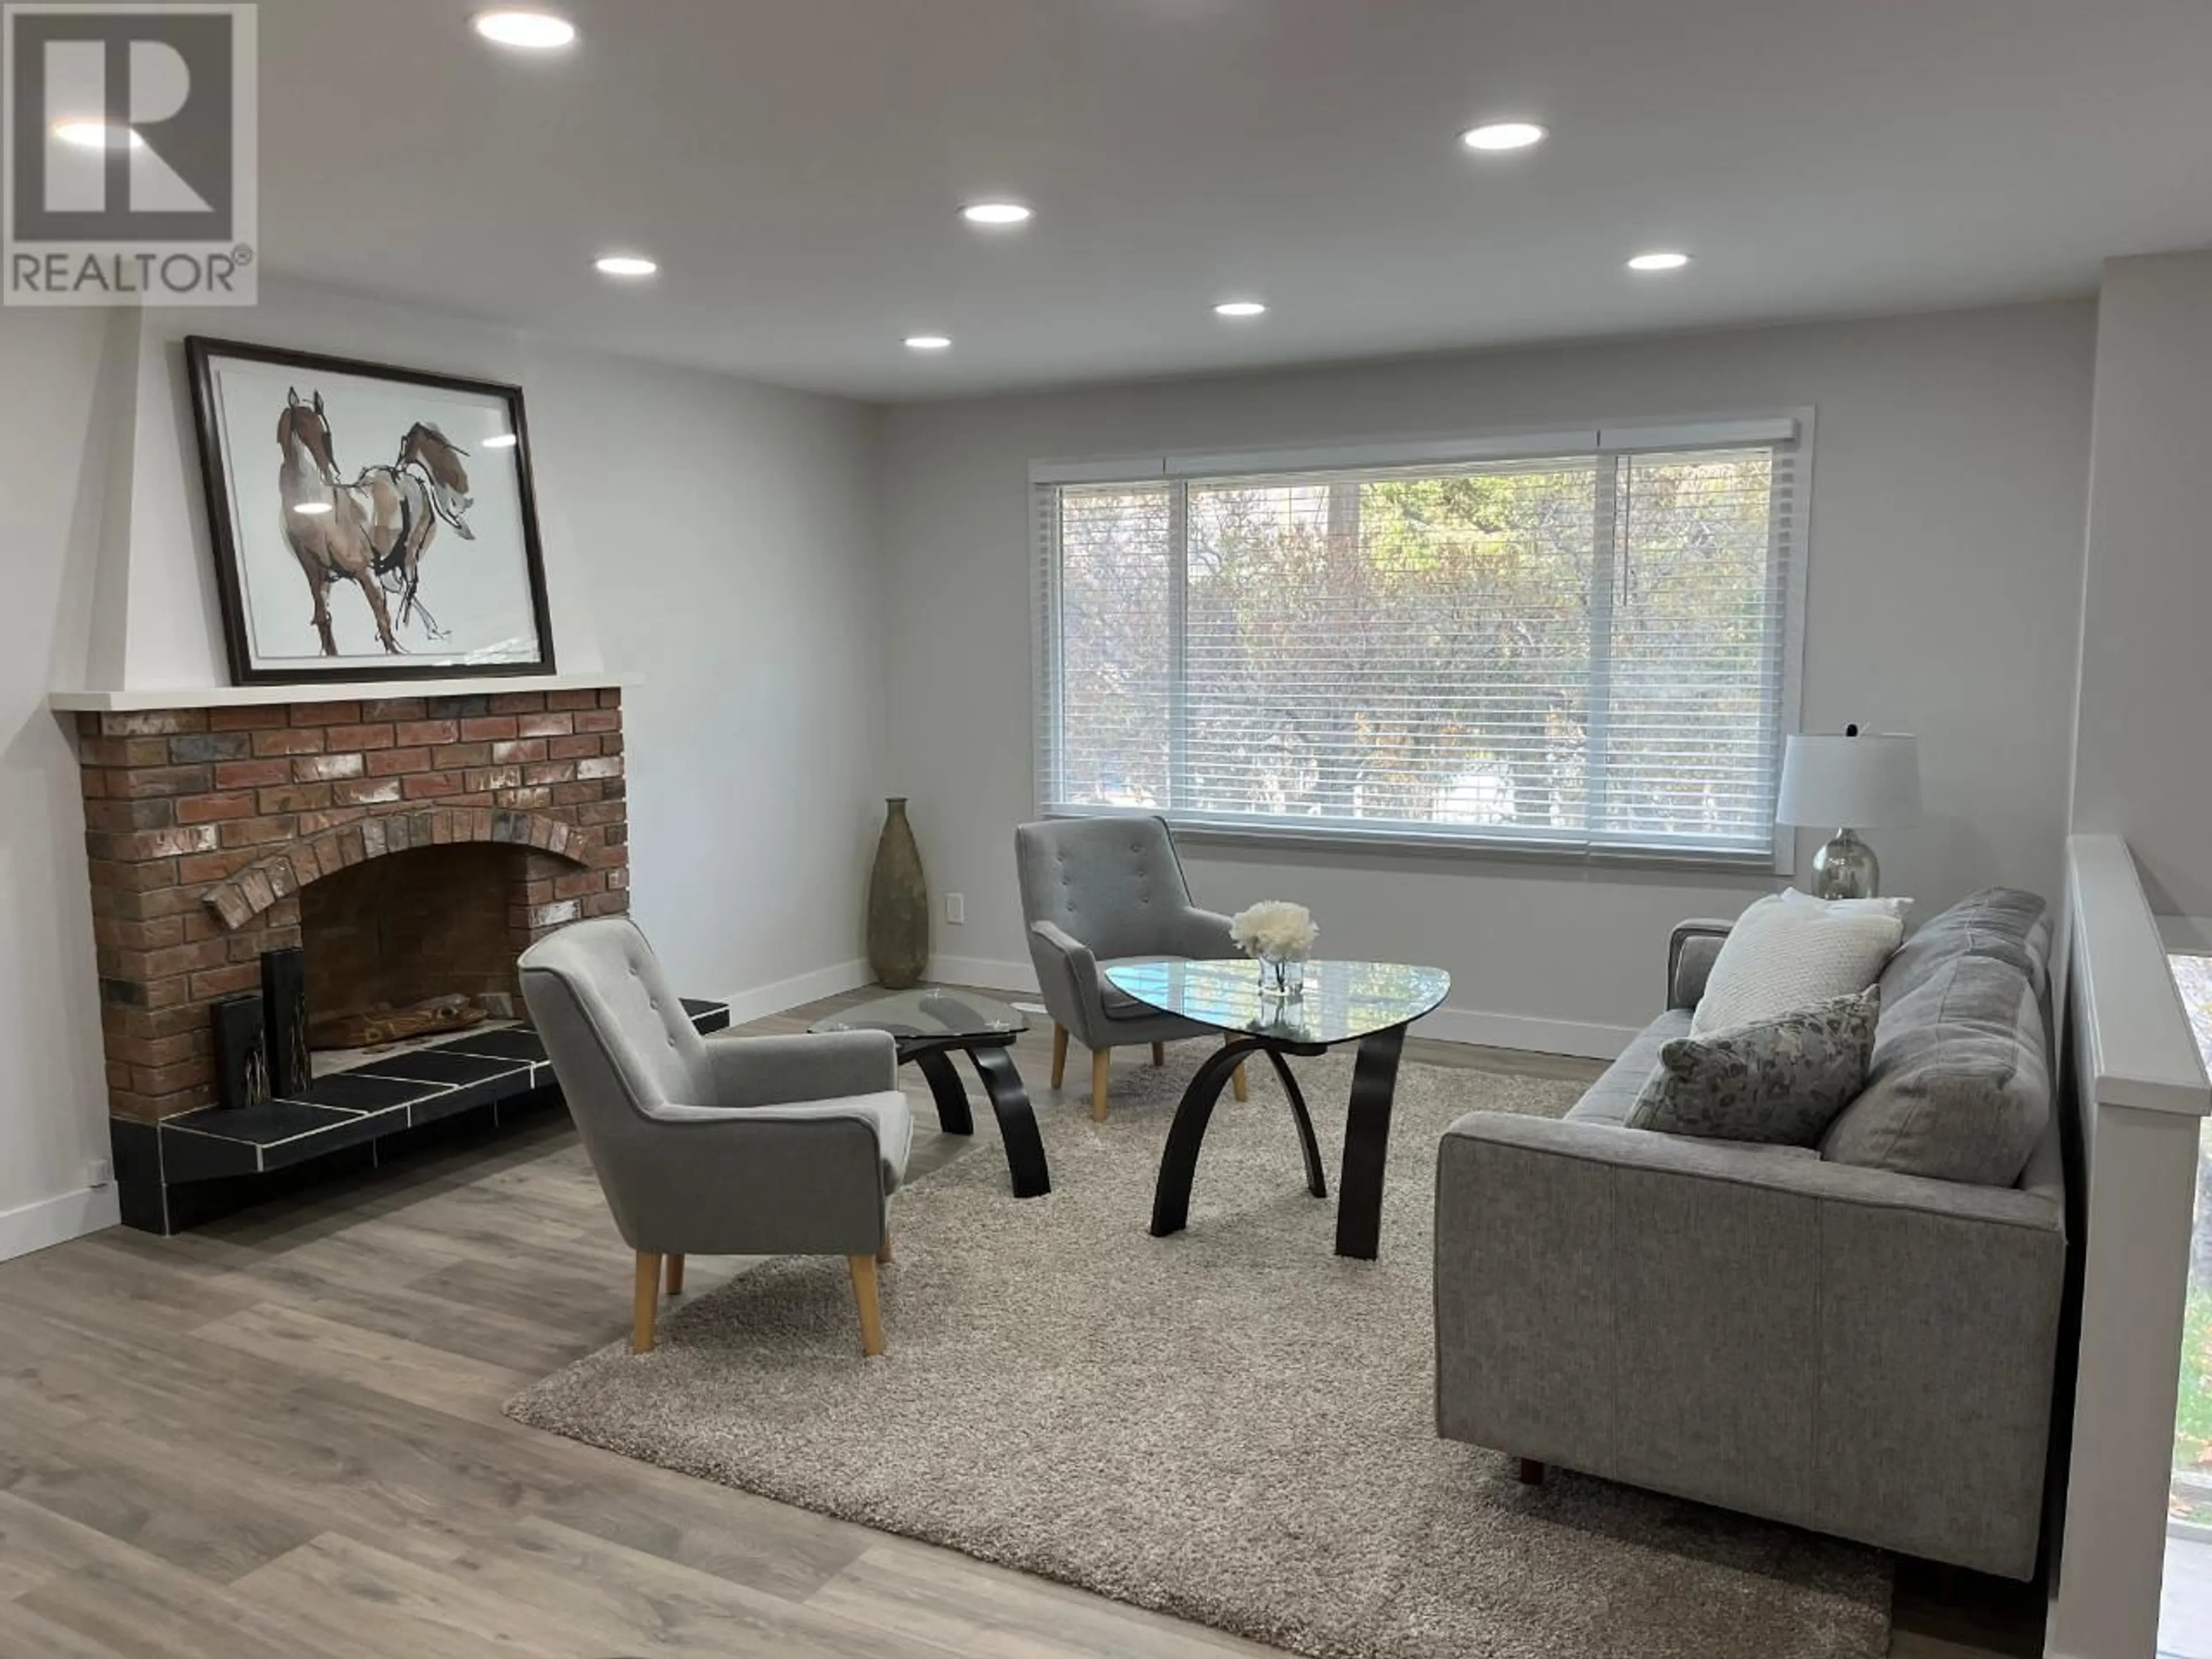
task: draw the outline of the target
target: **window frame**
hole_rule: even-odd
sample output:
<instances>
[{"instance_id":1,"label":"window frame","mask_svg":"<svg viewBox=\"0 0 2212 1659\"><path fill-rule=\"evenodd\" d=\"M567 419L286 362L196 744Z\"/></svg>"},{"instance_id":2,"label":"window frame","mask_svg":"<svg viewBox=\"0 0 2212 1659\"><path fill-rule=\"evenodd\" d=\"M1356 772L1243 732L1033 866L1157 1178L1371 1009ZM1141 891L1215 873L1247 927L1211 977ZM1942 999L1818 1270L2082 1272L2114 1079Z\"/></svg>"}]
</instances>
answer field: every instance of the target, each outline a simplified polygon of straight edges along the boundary
<instances>
[{"instance_id":1,"label":"window frame","mask_svg":"<svg viewBox=\"0 0 2212 1659\"><path fill-rule=\"evenodd\" d=\"M1050 803L1050 785L1063 709L1060 659L1065 619L1060 587L1059 512L1044 510L1061 486L1189 484L1219 479L1482 461L1618 456L1710 447L1791 446L1790 500L1770 547L1769 579L1783 589L1774 762L1778 769L1787 738L1801 729L1814 447L1814 410L1810 405L1723 416L1590 422L1570 427L1504 428L1274 447L1033 460L1029 467L1031 642L1031 805L1036 816L1059 818L1164 815L1179 838L1196 843L1655 869L1794 875L1796 837L1792 827L1773 825L1771 851L1620 845L1493 825L1437 830L1267 816L1187 817L1176 811ZM1171 607L1185 604L1186 490L1170 488ZM1594 607L1613 589L1607 560L1594 559L1589 592ZM1179 714L1171 719L1170 745L1186 740ZM1180 701L1187 676L1172 675L1170 697ZM1593 664L1593 683L1611 658Z\"/></svg>"}]
</instances>

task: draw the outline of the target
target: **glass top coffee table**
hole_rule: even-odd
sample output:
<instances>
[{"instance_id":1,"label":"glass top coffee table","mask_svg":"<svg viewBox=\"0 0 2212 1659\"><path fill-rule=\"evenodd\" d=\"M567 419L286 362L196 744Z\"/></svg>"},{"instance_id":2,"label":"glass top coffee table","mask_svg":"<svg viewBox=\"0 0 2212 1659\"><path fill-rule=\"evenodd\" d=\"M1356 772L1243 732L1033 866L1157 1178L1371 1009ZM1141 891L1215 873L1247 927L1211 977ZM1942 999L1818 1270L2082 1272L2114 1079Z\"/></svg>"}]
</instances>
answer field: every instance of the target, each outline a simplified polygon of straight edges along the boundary
<instances>
[{"instance_id":1,"label":"glass top coffee table","mask_svg":"<svg viewBox=\"0 0 2212 1659\"><path fill-rule=\"evenodd\" d=\"M1051 1190L1046 1158L1028 1094L1007 1049L1030 1024L1023 1012L995 1000L970 991L924 987L881 996L819 1020L809 1028L815 1033L872 1031L887 1033L896 1039L898 1060L915 1064L929 1084L944 1132L967 1136L975 1131L964 1088L948 1055L965 1052L981 1081L1000 1125L1015 1197L1036 1197Z\"/></svg>"},{"instance_id":2,"label":"glass top coffee table","mask_svg":"<svg viewBox=\"0 0 2212 1659\"><path fill-rule=\"evenodd\" d=\"M1305 1102L1285 1056L1316 1056L1342 1042L1358 1042L1346 1123L1336 1241L1339 1255L1371 1259L1377 1254L1385 1163L1395 1080L1407 1027L1443 1001L1451 981L1443 969L1385 963L1320 961L1305 963L1303 997L1290 1001L1261 995L1257 966L1248 960L1171 960L1118 963L1106 970L1109 980L1139 1002L1228 1033L1226 1044L1199 1068L1179 1105L1162 1155L1151 1232L1163 1237L1185 1227L1196 1163L1215 1103L1236 1068L1250 1054L1265 1054L1288 1095L1304 1159L1310 1193L1328 1196L1321 1159Z\"/></svg>"}]
</instances>

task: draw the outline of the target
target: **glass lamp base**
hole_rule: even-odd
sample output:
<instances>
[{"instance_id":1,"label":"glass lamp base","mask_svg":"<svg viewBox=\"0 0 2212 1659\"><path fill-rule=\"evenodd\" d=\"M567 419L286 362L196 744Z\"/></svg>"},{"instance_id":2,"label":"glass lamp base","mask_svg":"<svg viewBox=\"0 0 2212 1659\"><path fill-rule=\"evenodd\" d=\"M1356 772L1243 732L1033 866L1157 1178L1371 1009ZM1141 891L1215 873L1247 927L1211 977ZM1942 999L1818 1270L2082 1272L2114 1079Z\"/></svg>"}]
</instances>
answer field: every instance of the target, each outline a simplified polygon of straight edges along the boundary
<instances>
[{"instance_id":1,"label":"glass lamp base","mask_svg":"<svg viewBox=\"0 0 2212 1659\"><path fill-rule=\"evenodd\" d=\"M1874 851L1850 830L1845 827L1820 848L1814 858L1811 889L1814 896L1825 900L1866 898L1878 896L1881 867Z\"/></svg>"}]
</instances>

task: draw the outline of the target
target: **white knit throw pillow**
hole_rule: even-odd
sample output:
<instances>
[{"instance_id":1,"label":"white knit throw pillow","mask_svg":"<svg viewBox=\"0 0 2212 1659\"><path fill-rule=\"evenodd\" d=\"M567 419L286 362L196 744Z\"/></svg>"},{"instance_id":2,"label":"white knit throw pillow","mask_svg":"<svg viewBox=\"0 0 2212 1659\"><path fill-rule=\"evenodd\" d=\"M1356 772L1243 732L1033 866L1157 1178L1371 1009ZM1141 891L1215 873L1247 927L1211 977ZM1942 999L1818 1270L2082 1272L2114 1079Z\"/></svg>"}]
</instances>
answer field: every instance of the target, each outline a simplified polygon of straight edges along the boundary
<instances>
[{"instance_id":1,"label":"white knit throw pillow","mask_svg":"<svg viewBox=\"0 0 2212 1659\"><path fill-rule=\"evenodd\" d=\"M1793 890L1760 899L1747 908L1723 944L1692 1019L1693 1036L1764 1021L1834 998L1856 995L1874 984L1903 939L1905 900L1821 902Z\"/></svg>"}]
</instances>

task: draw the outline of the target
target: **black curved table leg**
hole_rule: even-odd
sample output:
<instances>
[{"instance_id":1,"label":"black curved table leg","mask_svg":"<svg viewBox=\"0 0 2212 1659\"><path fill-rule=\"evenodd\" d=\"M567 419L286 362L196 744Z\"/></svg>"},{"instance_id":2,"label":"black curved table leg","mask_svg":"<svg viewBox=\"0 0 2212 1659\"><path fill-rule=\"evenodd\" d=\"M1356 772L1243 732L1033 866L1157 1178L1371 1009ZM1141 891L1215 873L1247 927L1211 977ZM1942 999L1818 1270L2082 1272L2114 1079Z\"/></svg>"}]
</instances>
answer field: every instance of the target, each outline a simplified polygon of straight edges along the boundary
<instances>
[{"instance_id":1,"label":"black curved table leg","mask_svg":"<svg viewBox=\"0 0 2212 1659\"><path fill-rule=\"evenodd\" d=\"M986 1090L1000 1126L1014 1197L1023 1199L1042 1195L1051 1191L1045 1153L1030 1098L1008 1052L1005 1048L973 1048L968 1051Z\"/></svg>"},{"instance_id":2,"label":"black curved table leg","mask_svg":"<svg viewBox=\"0 0 2212 1659\"><path fill-rule=\"evenodd\" d=\"M1288 1097L1299 1137L1307 1173L1308 1190L1314 1197L1326 1199L1328 1190L1321 1157L1310 1115L1302 1093L1281 1052L1271 1047L1266 1050Z\"/></svg>"},{"instance_id":3,"label":"black curved table leg","mask_svg":"<svg viewBox=\"0 0 2212 1659\"><path fill-rule=\"evenodd\" d=\"M1368 1036L1358 1047L1350 1097L1340 1184L1336 1252L1342 1256L1374 1260L1378 1251L1385 1164L1396 1076L1406 1030L1402 1025Z\"/></svg>"},{"instance_id":4,"label":"black curved table leg","mask_svg":"<svg viewBox=\"0 0 2212 1659\"><path fill-rule=\"evenodd\" d=\"M1248 1039L1229 1042L1212 1054L1194 1076L1176 1112L1162 1155L1150 1232L1153 1237L1165 1237L1182 1230L1186 1224L1196 1162L1214 1104L1238 1065L1263 1045Z\"/></svg>"},{"instance_id":5,"label":"black curved table leg","mask_svg":"<svg viewBox=\"0 0 2212 1659\"><path fill-rule=\"evenodd\" d=\"M926 1048L910 1052L907 1057L921 1070L930 1087L938 1111L940 1127L945 1133L965 1135L973 1133L973 1119L963 1084L943 1048Z\"/></svg>"}]
</instances>

